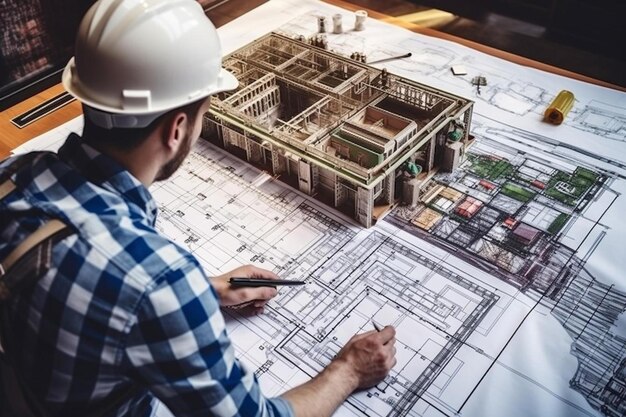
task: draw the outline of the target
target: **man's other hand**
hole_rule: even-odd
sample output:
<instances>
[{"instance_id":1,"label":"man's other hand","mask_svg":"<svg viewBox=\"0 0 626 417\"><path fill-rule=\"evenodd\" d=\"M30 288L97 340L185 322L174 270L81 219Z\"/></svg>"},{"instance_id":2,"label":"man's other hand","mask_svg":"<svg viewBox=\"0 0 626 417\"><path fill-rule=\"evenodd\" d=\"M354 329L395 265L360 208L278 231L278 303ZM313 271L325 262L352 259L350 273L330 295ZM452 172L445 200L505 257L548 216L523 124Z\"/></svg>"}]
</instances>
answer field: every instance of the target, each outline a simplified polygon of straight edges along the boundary
<instances>
[{"instance_id":1,"label":"man's other hand","mask_svg":"<svg viewBox=\"0 0 626 417\"><path fill-rule=\"evenodd\" d=\"M340 351L335 359L319 374L309 381L285 393L281 396L290 402L297 417L327 417L332 415L351 393L358 389L364 389L375 385L384 379L392 368L396 364L395 329L390 325L379 331L372 331L353 336Z\"/></svg>"},{"instance_id":2,"label":"man's other hand","mask_svg":"<svg viewBox=\"0 0 626 417\"><path fill-rule=\"evenodd\" d=\"M211 282L219 296L221 307L241 308L245 307L251 314L259 314L263 312L265 304L271 299L277 295L277 291L275 287L270 286L264 287L232 287L229 283L229 279L233 277L255 278L262 279L280 279L275 273L252 265L247 265L235 269L225 274L211 278Z\"/></svg>"},{"instance_id":3,"label":"man's other hand","mask_svg":"<svg viewBox=\"0 0 626 417\"><path fill-rule=\"evenodd\" d=\"M345 365L345 372L353 379L354 389L364 389L375 385L384 379L397 361L395 357L396 353L395 342L395 329L391 326L387 326L380 331L371 331L353 336L338 354L334 362Z\"/></svg>"}]
</instances>

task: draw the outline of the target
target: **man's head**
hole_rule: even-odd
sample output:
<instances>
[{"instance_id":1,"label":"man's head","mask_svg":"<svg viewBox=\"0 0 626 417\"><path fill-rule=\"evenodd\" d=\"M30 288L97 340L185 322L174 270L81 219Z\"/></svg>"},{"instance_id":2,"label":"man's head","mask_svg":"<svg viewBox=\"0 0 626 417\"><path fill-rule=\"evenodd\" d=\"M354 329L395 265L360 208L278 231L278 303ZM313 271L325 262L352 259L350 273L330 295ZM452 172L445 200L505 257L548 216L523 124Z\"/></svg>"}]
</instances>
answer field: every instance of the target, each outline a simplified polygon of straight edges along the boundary
<instances>
[{"instance_id":1,"label":"man's head","mask_svg":"<svg viewBox=\"0 0 626 417\"><path fill-rule=\"evenodd\" d=\"M207 110L210 101L209 97L167 112L161 115L151 122L148 126L140 128L117 128L107 129L94 124L89 118L85 118L85 123L83 135L86 142L95 148L110 154L124 154L130 156L136 155L142 163L148 164L150 159L154 160L160 154L166 155L165 161L160 168L154 180L159 181L169 178L180 166L190 151L192 146L199 137L202 126L202 116Z\"/></svg>"},{"instance_id":2,"label":"man's head","mask_svg":"<svg viewBox=\"0 0 626 417\"><path fill-rule=\"evenodd\" d=\"M212 94L236 88L238 83L235 77L221 67L221 48L216 29L195 0L99 0L89 10L81 22L77 35L75 55L68 63L63 74L63 83L66 89L87 106L86 116L99 126L105 128L121 128L144 127L167 111L190 104Z\"/></svg>"},{"instance_id":3,"label":"man's head","mask_svg":"<svg viewBox=\"0 0 626 417\"><path fill-rule=\"evenodd\" d=\"M111 143L102 143L101 147L118 149L131 148L160 129L167 129L177 139L183 126L192 133L202 123L197 111L206 105L207 97L218 92L235 89L238 83L235 77L221 67L221 47L215 28L205 15L200 5L194 0L99 0L89 10L81 22L77 36L75 55L66 66L63 76L63 84L68 91L83 103L86 122L86 133L93 133L93 140L111 140ZM196 136L190 133L192 143Z\"/></svg>"}]
</instances>

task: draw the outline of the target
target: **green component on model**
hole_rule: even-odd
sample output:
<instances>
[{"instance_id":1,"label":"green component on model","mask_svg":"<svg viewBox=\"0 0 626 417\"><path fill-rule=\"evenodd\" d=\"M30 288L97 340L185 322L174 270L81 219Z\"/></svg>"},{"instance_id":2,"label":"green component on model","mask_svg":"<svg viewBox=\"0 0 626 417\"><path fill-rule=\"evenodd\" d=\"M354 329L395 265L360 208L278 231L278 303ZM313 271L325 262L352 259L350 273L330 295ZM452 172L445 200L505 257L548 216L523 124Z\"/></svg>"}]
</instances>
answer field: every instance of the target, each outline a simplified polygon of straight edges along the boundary
<instances>
[{"instance_id":1,"label":"green component on model","mask_svg":"<svg viewBox=\"0 0 626 417\"><path fill-rule=\"evenodd\" d=\"M448 139L454 142L458 142L463 136L463 132L460 130L456 129L448 133Z\"/></svg>"},{"instance_id":2,"label":"green component on model","mask_svg":"<svg viewBox=\"0 0 626 417\"><path fill-rule=\"evenodd\" d=\"M422 167L414 162L410 161L407 161L403 166L404 171L412 176L416 176L420 174L422 171Z\"/></svg>"}]
</instances>

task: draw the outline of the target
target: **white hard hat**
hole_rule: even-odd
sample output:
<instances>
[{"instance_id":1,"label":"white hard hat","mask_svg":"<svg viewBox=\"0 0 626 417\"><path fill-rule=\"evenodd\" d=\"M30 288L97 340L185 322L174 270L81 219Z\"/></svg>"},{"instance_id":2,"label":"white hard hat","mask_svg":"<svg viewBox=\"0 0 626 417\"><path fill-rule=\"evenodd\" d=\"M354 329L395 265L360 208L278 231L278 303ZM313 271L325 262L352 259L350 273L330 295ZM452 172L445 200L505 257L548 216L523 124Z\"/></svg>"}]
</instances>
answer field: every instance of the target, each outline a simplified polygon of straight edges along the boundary
<instances>
[{"instance_id":1,"label":"white hard hat","mask_svg":"<svg viewBox=\"0 0 626 417\"><path fill-rule=\"evenodd\" d=\"M105 128L120 127L144 127L165 112L185 105L219 92L235 89L239 83L233 75L221 67L221 48L216 29L195 0L99 0L91 7L81 22L77 36L75 55L66 66L62 78L65 89L86 105L87 116L96 124Z\"/></svg>"}]
</instances>

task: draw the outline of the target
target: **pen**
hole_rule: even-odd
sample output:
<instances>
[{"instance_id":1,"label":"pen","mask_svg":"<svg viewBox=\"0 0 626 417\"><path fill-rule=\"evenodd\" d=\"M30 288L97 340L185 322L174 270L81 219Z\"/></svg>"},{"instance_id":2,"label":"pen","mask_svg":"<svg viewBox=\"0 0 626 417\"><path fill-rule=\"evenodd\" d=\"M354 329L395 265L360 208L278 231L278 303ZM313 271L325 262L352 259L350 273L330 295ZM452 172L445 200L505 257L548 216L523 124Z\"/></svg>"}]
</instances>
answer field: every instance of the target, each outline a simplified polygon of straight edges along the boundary
<instances>
[{"instance_id":1,"label":"pen","mask_svg":"<svg viewBox=\"0 0 626 417\"><path fill-rule=\"evenodd\" d=\"M412 56L412 53L410 52L402 55L396 56L395 56L368 62L368 64L372 64L385 62L399 59L408 58Z\"/></svg>"},{"instance_id":2,"label":"pen","mask_svg":"<svg viewBox=\"0 0 626 417\"><path fill-rule=\"evenodd\" d=\"M233 277L229 279L230 286L247 287L277 286L296 286L303 285L307 282L303 281L286 280L274 279L263 279L255 278L237 277Z\"/></svg>"},{"instance_id":3,"label":"pen","mask_svg":"<svg viewBox=\"0 0 626 417\"><path fill-rule=\"evenodd\" d=\"M377 332L380 332L382 329L379 324L377 324L372 318L371 321L373 325Z\"/></svg>"}]
</instances>

